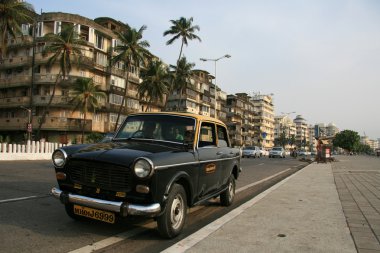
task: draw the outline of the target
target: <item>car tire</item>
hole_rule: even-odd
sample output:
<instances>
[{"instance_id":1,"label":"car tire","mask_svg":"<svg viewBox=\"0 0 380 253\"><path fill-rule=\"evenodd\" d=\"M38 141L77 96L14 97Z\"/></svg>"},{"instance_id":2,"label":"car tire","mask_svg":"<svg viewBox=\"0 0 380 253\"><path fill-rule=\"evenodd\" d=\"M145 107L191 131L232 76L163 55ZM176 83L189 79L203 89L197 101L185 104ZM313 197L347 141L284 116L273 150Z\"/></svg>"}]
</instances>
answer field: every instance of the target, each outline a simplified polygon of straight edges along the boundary
<instances>
[{"instance_id":1,"label":"car tire","mask_svg":"<svg viewBox=\"0 0 380 253\"><path fill-rule=\"evenodd\" d=\"M233 202L235 194L236 184L234 175L231 174L228 183L228 187L225 191L220 194L220 202L222 206L230 206Z\"/></svg>"},{"instance_id":2,"label":"car tire","mask_svg":"<svg viewBox=\"0 0 380 253\"><path fill-rule=\"evenodd\" d=\"M173 238L179 235L184 227L187 216L187 198L186 193L182 185L177 184L173 184L172 188L169 193L165 209L162 215L157 218L157 222L158 230L161 235L166 238Z\"/></svg>"}]
</instances>

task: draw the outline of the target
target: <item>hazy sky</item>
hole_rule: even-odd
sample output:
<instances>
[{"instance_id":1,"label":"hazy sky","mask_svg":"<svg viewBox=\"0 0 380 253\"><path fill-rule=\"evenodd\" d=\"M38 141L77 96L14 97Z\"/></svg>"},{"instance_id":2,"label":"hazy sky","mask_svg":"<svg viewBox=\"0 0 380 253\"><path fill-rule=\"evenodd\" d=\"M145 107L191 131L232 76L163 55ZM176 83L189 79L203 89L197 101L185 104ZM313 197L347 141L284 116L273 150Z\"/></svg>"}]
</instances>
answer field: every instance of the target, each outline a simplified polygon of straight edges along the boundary
<instances>
[{"instance_id":1,"label":"hazy sky","mask_svg":"<svg viewBox=\"0 0 380 253\"><path fill-rule=\"evenodd\" d=\"M92 19L97 17L106 16L125 22L136 28L148 25L143 37L151 43L150 51L169 64L174 64L178 56L180 46L179 42L167 47L165 43L169 38L162 35L170 26L169 20L181 17L194 17L194 23L200 27L201 44L197 41L190 42L184 53L188 60L195 63L197 69L204 69L214 75L214 62L201 62L199 58L217 58L228 53L233 57L217 61L217 81L219 86L228 93L244 92L249 93L274 94L275 113L296 111L291 117L301 114L310 124L334 122L341 130L350 129L374 139L380 138L380 1L376 0L264 0L260 1L250 0L245 1L203 0L182 1L178 0L142 0L138 1L122 0L70 0L29 0L37 12L48 12L57 11L78 14Z\"/></svg>"}]
</instances>

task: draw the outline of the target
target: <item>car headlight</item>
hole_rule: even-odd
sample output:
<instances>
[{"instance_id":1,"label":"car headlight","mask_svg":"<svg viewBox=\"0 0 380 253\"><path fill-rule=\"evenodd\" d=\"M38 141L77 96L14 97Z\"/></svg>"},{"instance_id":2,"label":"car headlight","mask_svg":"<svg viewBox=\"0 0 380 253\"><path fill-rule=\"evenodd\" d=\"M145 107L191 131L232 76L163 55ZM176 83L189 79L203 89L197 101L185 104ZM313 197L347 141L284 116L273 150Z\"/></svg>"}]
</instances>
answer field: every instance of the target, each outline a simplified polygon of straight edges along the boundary
<instances>
[{"instance_id":1,"label":"car headlight","mask_svg":"<svg viewBox=\"0 0 380 253\"><path fill-rule=\"evenodd\" d=\"M143 179L149 177L153 174L153 165L152 161L146 158L138 158L135 162L133 168L135 175L139 178Z\"/></svg>"},{"instance_id":2,"label":"car headlight","mask_svg":"<svg viewBox=\"0 0 380 253\"><path fill-rule=\"evenodd\" d=\"M67 157L67 155L65 151L61 149L55 150L52 156L53 164L57 167L62 168L65 164Z\"/></svg>"}]
</instances>

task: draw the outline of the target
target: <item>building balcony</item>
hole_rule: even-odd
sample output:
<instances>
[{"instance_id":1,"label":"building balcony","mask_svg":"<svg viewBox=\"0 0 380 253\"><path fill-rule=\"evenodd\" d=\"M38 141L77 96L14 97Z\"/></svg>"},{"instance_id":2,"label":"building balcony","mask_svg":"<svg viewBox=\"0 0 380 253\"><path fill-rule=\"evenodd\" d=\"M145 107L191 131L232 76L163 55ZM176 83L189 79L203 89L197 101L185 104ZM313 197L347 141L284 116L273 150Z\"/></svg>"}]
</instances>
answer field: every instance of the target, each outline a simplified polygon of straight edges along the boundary
<instances>
[{"instance_id":1,"label":"building balcony","mask_svg":"<svg viewBox=\"0 0 380 253\"><path fill-rule=\"evenodd\" d=\"M1 78L0 81L0 85L3 89L4 88L23 87L32 85L31 84L31 76L22 75L18 76L13 76L10 78Z\"/></svg>"},{"instance_id":2,"label":"building balcony","mask_svg":"<svg viewBox=\"0 0 380 253\"><path fill-rule=\"evenodd\" d=\"M42 126L41 130L62 131L82 131L82 119L78 119L62 117L46 117L45 121L42 125ZM91 132L92 130L92 120L86 120L85 131L86 132ZM32 125L35 127L39 127L38 126L36 122L36 126Z\"/></svg>"},{"instance_id":3,"label":"building balcony","mask_svg":"<svg viewBox=\"0 0 380 253\"><path fill-rule=\"evenodd\" d=\"M9 69L19 67L28 66L26 65L31 65L32 61L32 57L28 56L21 56L17 57L13 57L0 60L0 69Z\"/></svg>"},{"instance_id":4,"label":"building balcony","mask_svg":"<svg viewBox=\"0 0 380 253\"><path fill-rule=\"evenodd\" d=\"M0 131L13 131L26 130L28 119L25 117L21 117L23 118L0 118Z\"/></svg>"},{"instance_id":5,"label":"building balcony","mask_svg":"<svg viewBox=\"0 0 380 253\"><path fill-rule=\"evenodd\" d=\"M5 98L1 98L0 101L0 108L13 108L21 106L29 105L30 101L30 97L29 97L23 96L25 97L19 97Z\"/></svg>"},{"instance_id":6,"label":"building balcony","mask_svg":"<svg viewBox=\"0 0 380 253\"><path fill-rule=\"evenodd\" d=\"M82 123L81 119L75 119L63 117L46 117L45 121L42 125L41 130L65 131L82 131ZM0 118L0 131L26 131L27 122L27 118L23 117L24 118ZM89 132L92 131L92 120L86 120L85 132ZM33 118L32 130L37 130L39 123Z\"/></svg>"},{"instance_id":7,"label":"building balcony","mask_svg":"<svg viewBox=\"0 0 380 253\"><path fill-rule=\"evenodd\" d=\"M9 50L16 48L27 46L32 46L33 41L33 37L29 35L24 35L16 38L12 38L8 40L7 46Z\"/></svg>"},{"instance_id":8,"label":"building balcony","mask_svg":"<svg viewBox=\"0 0 380 253\"><path fill-rule=\"evenodd\" d=\"M61 96L55 95L51 103L52 106L58 106L68 108L73 106L70 101L71 99L70 97L66 96ZM33 96L33 104L36 106L46 106L49 102L51 98L51 95L44 95L46 96L36 95L38 96Z\"/></svg>"}]
</instances>

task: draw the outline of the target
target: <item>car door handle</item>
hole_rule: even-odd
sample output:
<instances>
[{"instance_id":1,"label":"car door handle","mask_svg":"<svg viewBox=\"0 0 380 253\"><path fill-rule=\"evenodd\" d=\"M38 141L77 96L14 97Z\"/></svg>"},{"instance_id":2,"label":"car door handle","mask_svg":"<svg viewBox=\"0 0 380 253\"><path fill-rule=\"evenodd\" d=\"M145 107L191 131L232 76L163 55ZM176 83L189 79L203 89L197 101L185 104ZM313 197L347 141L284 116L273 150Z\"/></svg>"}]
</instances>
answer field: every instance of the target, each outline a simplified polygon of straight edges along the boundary
<instances>
[{"instance_id":1,"label":"car door handle","mask_svg":"<svg viewBox=\"0 0 380 253\"><path fill-rule=\"evenodd\" d=\"M223 152L220 151L215 154L217 155L223 155Z\"/></svg>"}]
</instances>

